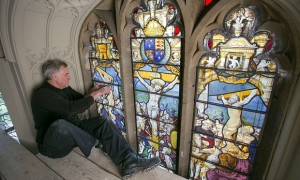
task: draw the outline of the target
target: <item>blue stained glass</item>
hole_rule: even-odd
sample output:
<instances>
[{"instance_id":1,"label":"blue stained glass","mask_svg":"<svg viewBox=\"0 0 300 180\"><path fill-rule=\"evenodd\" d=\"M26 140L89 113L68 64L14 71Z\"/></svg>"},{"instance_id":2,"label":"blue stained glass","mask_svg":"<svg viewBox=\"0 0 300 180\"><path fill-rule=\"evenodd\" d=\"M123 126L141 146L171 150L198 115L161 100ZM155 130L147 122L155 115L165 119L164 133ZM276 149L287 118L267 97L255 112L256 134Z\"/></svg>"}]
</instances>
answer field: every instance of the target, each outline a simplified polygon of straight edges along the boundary
<instances>
[{"instance_id":1,"label":"blue stained glass","mask_svg":"<svg viewBox=\"0 0 300 180\"><path fill-rule=\"evenodd\" d=\"M156 50L158 49L155 50L154 60L157 64L158 63L164 58L164 54L165 56L164 50Z\"/></svg>"},{"instance_id":2,"label":"blue stained glass","mask_svg":"<svg viewBox=\"0 0 300 180\"><path fill-rule=\"evenodd\" d=\"M238 91L254 89L256 87L251 84L247 83L243 84L231 84L223 82L217 81L213 81L209 83L209 95L217 95L229 93Z\"/></svg>"},{"instance_id":3,"label":"blue stained glass","mask_svg":"<svg viewBox=\"0 0 300 180\"><path fill-rule=\"evenodd\" d=\"M229 117L228 116L227 109L225 107L221 106L219 106L208 104L206 109L205 110L205 114L207 114L210 119L214 120L218 119L220 122L221 123L225 123L228 119Z\"/></svg>"},{"instance_id":4,"label":"blue stained glass","mask_svg":"<svg viewBox=\"0 0 300 180\"><path fill-rule=\"evenodd\" d=\"M148 110L152 109L160 112L156 112L162 114L166 113L171 117L178 117L178 114L179 98L175 98L167 96L161 96L157 106L155 109L154 106L152 106L150 98L151 94L145 92L139 91L135 91L135 96L137 111L138 114L141 114L141 110L146 113L145 116L147 116L147 110ZM161 117L162 119L164 118L162 117ZM150 100L150 104L149 102Z\"/></svg>"},{"instance_id":5,"label":"blue stained glass","mask_svg":"<svg viewBox=\"0 0 300 180\"><path fill-rule=\"evenodd\" d=\"M267 108L263 102L261 98L262 97L256 96L249 102L249 103L244 106L245 109L249 109L259 111L266 113L267 109Z\"/></svg>"},{"instance_id":6,"label":"blue stained glass","mask_svg":"<svg viewBox=\"0 0 300 180\"><path fill-rule=\"evenodd\" d=\"M174 87L166 92L165 91L165 95L172 96L177 96L178 98L179 94L179 85L177 84L175 85L174 86ZM134 86L136 90L148 91L148 89L142 84L141 83L136 77L134 80L134 83L135 81ZM147 84L149 84L150 86L151 82L150 80L149 80L145 80ZM169 84L167 84L162 87L165 87ZM160 92L155 92L158 93ZM155 93L154 91L153 93Z\"/></svg>"},{"instance_id":7,"label":"blue stained glass","mask_svg":"<svg viewBox=\"0 0 300 180\"><path fill-rule=\"evenodd\" d=\"M261 98L262 97L256 96L252 98L250 102L244 105L243 108L244 109L250 110L264 112L264 114L267 110L267 107L266 107ZM221 99L218 99L218 96L208 96L208 103L218 104L220 105L224 105Z\"/></svg>"},{"instance_id":8,"label":"blue stained glass","mask_svg":"<svg viewBox=\"0 0 300 180\"><path fill-rule=\"evenodd\" d=\"M103 118L112 120L117 127L124 136L125 136L126 132L125 120L123 110L118 108L105 105L101 103L97 103L99 115L100 114Z\"/></svg>"},{"instance_id":9,"label":"blue stained glass","mask_svg":"<svg viewBox=\"0 0 300 180\"><path fill-rule=\"evenodd\" d=\"M154 50L155 43L154 38L146 38L144 41L144 49L147 50Z\"/></svg>"},{"instance_id":10,"label":"blue stained glass","mask_svg":"<svg viewBox=\"0 0 300 180\"><path fill-rule=\"evenodd\" d=\"M121 80L119 75L113 67L107 68L97 67L99 68L95 68L95 71L93 76L93 80L99 81L101 82L105 82L114 84L122 86L121 85ZM100 69L105 72L107 76L111 77L112 78L107 78L99 72Z\"/></svg>"},{"instance_id":11,"label":"blue stained glass","mask_svg":"<svg viewBox=\"0 0 300 180\"><path fill-rule=\"evenodd\" d=\"M146 1L144 9L138 7L133 10L132 15L132 20L137 26L132 29L131 34L131 41L133 69L133 82L135 94L135 104L138 124L143 124L147 127L153 127L150 135L150 130L144 130L138 125L138 136L142 139L139 143L139 154L146 158L151 157L154 153L158 154L162 162L162 166L172 171L176 170L176 155L175 150L177 146L177 130L179 110L180 81L181 41L181 31L176 17L178 16L176 7L169 3L165 5L163 1L158 2L154 1ZM144 151L152 151L152 153Z\"/></svg>"},{"instance_id":12,"label":"blue stained glass","mask_svg":"<svg viewBox=\"0 0 300 180\"><path fill-rule=\"evenodd\" d=\"M112 92L109 94L100 96L97 100L98 113L105 118L112 120L117 127L125 138L126 129L123 108L122 91L121 84L120 67L118 50L116 44L115 40L107 24L102 19L98 19L98 20L95 24L92 35L90 37L90 41L92 49L89 54L90 65L91 69L91 73L93 84L102 83L107 85L111 87Z\"/></svg>"},{"instance_id":13,"label":"blue stained glass","mask_svg":"<svg viewBox=\"0 0 300 180\"><path fill-rule=\"evenodd\" d=\"M241 116L244 125L252 125L256 127L262 128L263 126L263 125L265 118L265 114L252 112L247 111L243 111L242 114L242 118Z\"/></svg>"},{"instance_id":14,"label":"blue stained glass","mask_svg":"<svg viewBox=\"0 0 300 180\"><path fill-rule=\"evenodd\" d=\"M274 81L277 71L277 60L268 52L273 44L266 48L267 43L273 43L271 33L266 31L259 31L253 34L250 29L256 30L258 25L256 20L258 13L258 8L254 6L239 6L229 11L224 20L224 30L214 29L205 36L203 40L203 44L207 52L200 57L197 72L197 91L195 99L195 106L193 134L192 140L193 144L191 152L190 178L195 179L247 179L251 172L255 157L266 119L266 115L269 105Z\"/></svg>"}]
</instances>

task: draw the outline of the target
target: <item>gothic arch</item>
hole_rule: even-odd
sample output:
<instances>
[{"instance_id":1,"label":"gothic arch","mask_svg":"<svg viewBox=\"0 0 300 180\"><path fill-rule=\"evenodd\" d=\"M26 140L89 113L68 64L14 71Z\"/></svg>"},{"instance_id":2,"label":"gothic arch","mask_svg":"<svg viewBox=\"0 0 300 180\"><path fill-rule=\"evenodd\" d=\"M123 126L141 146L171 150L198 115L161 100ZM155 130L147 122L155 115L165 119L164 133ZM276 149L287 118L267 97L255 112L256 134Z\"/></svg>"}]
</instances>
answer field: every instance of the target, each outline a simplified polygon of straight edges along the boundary
<instances>
[{"instance_id":1,"label":"gothic arch","mask_svg":"<svg viewBox=\"0 0 300 180\"><path fill-rule=\"evenodd\" d=\"M292 77L298 74L299 68L299 62L297 62L295 57L296 43L291 40L299 36L295 33L294 34L293 25L288 19L290 19L281 13L283 10L278 7L257 1L219 1L208 13L196 27L192 37L199 40L192 45L196 46L194 55L193 56L193 61L198 61L204 54L209 52L212 53L212 49L208 49L205 39L209 33L213 32L218 35L221 32L217 30L226 31L226 24L223 22L229 12L236 7L249 5L258 7L259 16L257 19L257 29L245 33L255 34L255 32L268 31L273 33L274 37L273 42L275 46L273 46L272 52L263 55L270 55L278 65L278 76L276 79L276 83L274 86L274 90L270 100L272 104L268 113L267 121L265 125L263 134L257 155L257 161L255 162L254 171L255 172L252 176L253 179L260 178L266 175L274 154L274 150L277 144L280 133L287 111L291 95L296 82ZM195 66L191 62L190 67ZM225 42L223 40L219 39L221 42Z\"/></svg>"},{"instance_id":2,"label":"gothic arch","mask_svg":"<svg viewBox=\"0 0 300 180\"><path fill-rule=\"evenodd\" d=\"M203 44L203 40L208 33L215 29L224 30L223 20L231 9L242 4L246 5L249 4L257 6L261 13L259 22L256 31L265 30L271 30L276 36L276 47L274 56L278 59L279 75L279 79L272 97L272 104L269 119L276 119L271 123L264 125L270 129L280 129L283 123L286 111L286 104L291 96L288 87L292 87L296 84L291 77L297 74L296 70L298 66L295 55L295 44L291 41L292 37L297 37L295 30L292 28L292 24L287 21L288 17L283 15L277 15L283 12L278 6L258 1L218 1L200 20L198 24L197 18L202 10L200 2L193 7L193 11L196 15L190 19L190 12L187 10L194 5L188 1L185 5L182 0L175 2L182 11L182 19L186 19L184 27L188 34L185 41L185 69L183 87L184 91L183 96L184 98L182 118L191 119L192 109L194 105L193 100L194 95L193 90L196 84L196 72L195 68L200 58L207 50ZM123 86L124 90L131 91L132 76L130 74L132 68L128 65L130 57L127 46L130 44L129 39L124 38L123 35L130 31L134 26L130 19L132 10L139 5L140 1L127 1L121 5L118 1L114 4L106 3L109 1L102 1L92 13L93 18L101 17L102 19L112 20L109 24L112 29L113 33L118 41L117 43L120 48L124 61L121 70L126 79L124 82L130 82ZM256 166L258 170L258 176L261 176L267 172L266 168L273 158L269 156L264 159L264 153L272 151L276 145L277 139L273 138L273 142L267 141L267 144L262 146L264 150L260 151L258 157L259 166ZM184 174L184 170L186 161L181 158L179 160L179 174ZM264 137L277 137L280 135L271 130L272 132L264 131ZM186 144L190 144L184 139L181 143L180 153L184 151L186 156ZM125 112L127 112L127 117L134 117L134 114L127 109L125 100ZM188 135L186 132L190 125L184 123L182 133ZM133 94L127 93L127 102L132 103ZM135 138L128 138L135 147ZM85 21L83 27L87 29L90 24ZM90 81L85 79L86 88ZM135 124L131 122L132 129L135 129ZM283 94L289 94L288 98L284 98ZM79 48L84 42L80 39ZM261 139L264 144L266 138ZM281 33L283 32L293 32L291 33ZM90 73L86 77L90 78ZM196 23L195 27L191 24ZM198 14L194 12L198 10ZM104 16L105 12L109 12ZM179 137L183 139L187 137ZM84 58L80 52L82 58Z\"/></svg>"}]
</instances>

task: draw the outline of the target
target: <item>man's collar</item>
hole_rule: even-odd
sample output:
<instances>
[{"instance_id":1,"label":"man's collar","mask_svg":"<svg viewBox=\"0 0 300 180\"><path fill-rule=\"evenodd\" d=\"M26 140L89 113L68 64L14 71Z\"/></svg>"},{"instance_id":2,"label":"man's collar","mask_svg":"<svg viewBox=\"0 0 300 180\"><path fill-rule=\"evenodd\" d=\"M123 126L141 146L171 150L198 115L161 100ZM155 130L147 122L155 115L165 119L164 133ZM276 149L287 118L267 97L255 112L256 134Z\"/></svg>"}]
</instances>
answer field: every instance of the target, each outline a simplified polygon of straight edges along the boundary
<instances>
[{"instance_id":1,"label":"man's collar","mask_svg":"<svg viewBox=\"0 0 300 180\"><path fill-rule=\"evenodd\" d=\"M46 87L57 91L61 91L62 90L66 88L61 89L54 86L47 81L45 81L43 85L43 87Z\"/></svg>"}]
</instances>

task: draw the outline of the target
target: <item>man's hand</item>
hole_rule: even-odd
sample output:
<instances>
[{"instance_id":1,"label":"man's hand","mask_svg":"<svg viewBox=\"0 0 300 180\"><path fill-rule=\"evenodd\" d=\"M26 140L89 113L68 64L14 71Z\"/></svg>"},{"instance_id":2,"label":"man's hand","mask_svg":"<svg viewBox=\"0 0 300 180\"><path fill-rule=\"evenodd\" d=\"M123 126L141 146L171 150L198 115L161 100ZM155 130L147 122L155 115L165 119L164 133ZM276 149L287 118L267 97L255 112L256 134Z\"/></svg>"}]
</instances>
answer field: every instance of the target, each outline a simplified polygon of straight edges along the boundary
<instances>
[{"instance_id":1,"label":"man's hand","mask_svg":"<svg viewBox=\"0 0 300 180\"><path fill-rule=\"evenodd\" d=\"M89 92L91 93L100 89L108 85L103 83L102 83L98 83L94 85L95 86L91 88Z\"/></svg>"},{"instance_id":2,"label":"man's hand","mask_svg":"<svg viewBox=\"0 0 300 180\"><path fill-rule=\"evenodd\" d=\"M99 84L99 85L93 87L91 90L94 90L88 95L91 95L94 99L95 101L99 96L109 94L111 91L111 87L106 85L105 83L103 87L103 84Z\"/></svg>"}]
</instances>

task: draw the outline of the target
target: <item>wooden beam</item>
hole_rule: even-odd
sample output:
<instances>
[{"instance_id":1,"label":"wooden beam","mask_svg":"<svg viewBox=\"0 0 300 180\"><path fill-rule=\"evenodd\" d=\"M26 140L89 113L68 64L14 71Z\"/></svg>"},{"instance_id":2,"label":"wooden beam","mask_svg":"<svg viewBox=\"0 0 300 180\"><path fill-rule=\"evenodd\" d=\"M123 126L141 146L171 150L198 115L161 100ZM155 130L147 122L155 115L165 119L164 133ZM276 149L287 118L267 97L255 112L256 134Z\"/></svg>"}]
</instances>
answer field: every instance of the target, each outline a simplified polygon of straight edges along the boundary
<instances>
[{"instance_id":1,"label":"wooden beam","mask_svg":"<svg viewBox=\"0 0 300 180\"><path fill-rule=\"evenodd\" d=\"M151 171L142 173L139 173L130 178L127 179L130 180L158 180L165 179L180 180L184 180L186 179L182 177L171 173L166 170L159 167L157 167ZM115 176L121 177L118 169L116 165L114 165L110 158L107 156L105 156L101 150L94 148L93 148L91 153L88 159L99 165L101 168L106 170L111 173L117 175ZM79 148L75 148L74 151L75 151L83 156L84 155L80 152Z\"/></svg>"},{"instance_id":2,"label":"wooden beam","mask_svg":"<svg viewBox=\"0 0 300 180\"><path fill-rule=\"evenodd\" d=\"M2 130L0 130L0 177L4 179L10 180L11 179L16 180L21 179L19 180L26 179L54 179L59 180L64 179L58 175L42 162L33 154L11 137Z\"/></svg>"},{"instance_id":3,"label":"wooden beam","mask_svg":"<svg viewBox=\"0 0 300 180\"><path fill-rule=\"evenodd\" d=\"M49 158L40 154L36 154L38 158L49 166L56 172L61 175L64 179L74 180L91 179L104 179L115 180L119 180L120 178L102 169L97 165L79 154L73 151L71 151L68 155L62 158L57 158L55 159Z\"/></svg>"},{"instance_id":4,"label":"wooden beam","mask_svg":"<svg viewBox=\"0 0 300 180\"><path fill-rule=\"evenodd\" d=\"M106 171L111 173L120 178L121 178L121 176L118 168L113 162L110 157L105 155L102 150L95 148L93 148L89 157L88 158L88 159L96 164ZM74 151L81 155L81 156L85 156L83 154L77 146L73 151Z\"/></svg>"}]
</instances>

